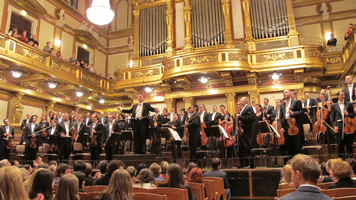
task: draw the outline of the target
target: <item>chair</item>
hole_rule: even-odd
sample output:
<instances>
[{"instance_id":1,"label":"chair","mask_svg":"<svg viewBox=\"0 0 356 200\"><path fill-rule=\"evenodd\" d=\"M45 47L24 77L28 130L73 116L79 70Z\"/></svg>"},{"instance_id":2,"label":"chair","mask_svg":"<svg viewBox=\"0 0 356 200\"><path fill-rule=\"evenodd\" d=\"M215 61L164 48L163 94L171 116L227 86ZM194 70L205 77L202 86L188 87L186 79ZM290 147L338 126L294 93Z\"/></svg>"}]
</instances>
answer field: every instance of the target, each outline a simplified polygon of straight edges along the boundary
<instances>
[{"instance_id":1,"label":"chair","mask_svg":"<svg viewBox=\"0 0 356 200\"><path fill-rule=\"evenodd\" d=\"M213 180L203 179L203 184L206 186L208 194L208 199L210 200L214 200L216 195L217 195L217 192L214 192L214 182Z\"/></svg>"},{"instance_id":2,"label":"chair","mask_svg":"<svg viewBox=\"0 0 356 200\"><path fill-rule=\"evenodd\" d=\"M216 194L217 191L217 195L215 195L215 199L216 200L220 200L221 196L223 196L223 200L227 200L225 188L224 190L224 180L223 178L213 177L204 177L203 180L206 179L214 181L214 185L213 183L214 189L214 193ZM204 184L204 181L203 182Z\"/></svg>"},{"instance_id":3,"label":"chair","mask_svg":"<svg viewBox=\"0 0 356 200\"><path fill-rule=\"evenodd\" d=\"M97 192L81 193L79 191L80 200L94 200L103 192Z\"/></svg>"},{"instance_id":4,"label":"chair","mask_svg":"<svg viewBox=\"0 0 356 200\"><path fill-rule=\"evenodd\" d=\"M200 183L188 182L187 182L188 184L191 188L193 193L196 195L197 199L198 200L203 200L205 199L204 186L204 185Z\"/></svg>"},{"instance_id":5,"label":"chair","mask_svg":"<svg viewBox=\"0 0 356 200\"><path fill-rule=\"evenodd\" d=\"M90 187L92 186L83 186L83 188L82 189L87 192L90 192Z\"/></svg>"},{"instance_id":6,"label":"chair","mask_svg":"<svg viewBox=\"0 0 356 200\"><path fill-rule=\"evenodd\" d=\"M149 189L138 187L133 187L133 193L152 193L151 190L153 189Z\"/></svg>"},{"instance_id":7,"label":"chair","mask_svg":"<svg viewBox=\"0 0 356 200\"><path fill-rule=\"evenodd\" d=\"M102 192L107 189L108 186L96 185L95 186L91 186L89 187L89 191L90 193L95 192Z\"/></svg>"},{"instance_id":8,"label":"chair","mask_svg":"<svg viewBox=\"0 0 356 200\"><path fill-rule=\"evenodd\" d=\"M356 195L356 189L354 188L336 188L338 189L334 189L324 190L323 193L324 193L328 196L334 198L334 197L338 197L351 196Z\"/></svg>"},{"instance_id":9,"label":"chair","mask_svg":"<svg viewBox=\"0 0 356 200\"><path fill-rule=\"evenodd\" d=\"M83 149L83 147L81 143L75 142L73 145L73 150L76 151L82 151Z\"/></svg>"},{"instance_id":10,"label":"chair","mask_svg":"<svg viewBox=\"0 0 356 200\"><path fill-rule=\"evenodd\" d=\"M290 185L288 184L281 184L283 183L279 184L279 189L290 189Z\"/></svg>"},{"instance_id":11,"label":"chair","mask_svg":"<svg viewBox=\"0 0 356 200\"><path fill-rule=\"evenodd\" d=\"M329 182L325 183L318 183L317 186L318 186L322 189L326 190L330 188L330 186L334 183L332 182Z\"/></svg>"},{"instance_id":12,"label":"chair","mask_svg":"<svg viewBox=\"0 0 356 200\"><path fill-rule=\"evenodd\" d=\"M167 200L189 200L188 191L187 189L174 188L170 188L169 187L165 188L161 188L151 189L151 192L155 194L167 195Z\"/></svg>"},{"instance_id":13,"label":"chair","mask_svg":"<svg viewBox=\"0 0 356 200\"><path fill-rule=\"evenodd\" d=\"M295 191L297 189L293 188L289 188L291 189L282 189L284 190L277 189L277 197L281 197L285 195Z\"/></svg>"},{"instance_id":14,"label":"chair","mask_svg":"<svg viewBox=\"0 0 356 200\"><path fill-rule=\"evenodd\" d=\"M156 194L150 193L134 193L133 196L133 200L167 200L167 196L165 195Z\"/></svg>"},{"instance_id":15,"label":"chair","mask_svg":"<svg viewBox=\"0 0 356 200\"><path fill-rule=\"evenodd\" d=\"M19 160L23 160L22 158L26 157L25 156L24 154L25 150L25 145L17 145L16 147L16 151L18 154L16 155L16 159Z\"/></svg>"},{"instance_id":16,"label":"chair","mask_svg":"<svg viewBox=\"0 0 356 200\"><path fill-rule=\"evenodd\" d=\"M356 196L346 196L342 197L335 197L332 199L337 200L356 200Z\"/></svg>"}]
</instances>

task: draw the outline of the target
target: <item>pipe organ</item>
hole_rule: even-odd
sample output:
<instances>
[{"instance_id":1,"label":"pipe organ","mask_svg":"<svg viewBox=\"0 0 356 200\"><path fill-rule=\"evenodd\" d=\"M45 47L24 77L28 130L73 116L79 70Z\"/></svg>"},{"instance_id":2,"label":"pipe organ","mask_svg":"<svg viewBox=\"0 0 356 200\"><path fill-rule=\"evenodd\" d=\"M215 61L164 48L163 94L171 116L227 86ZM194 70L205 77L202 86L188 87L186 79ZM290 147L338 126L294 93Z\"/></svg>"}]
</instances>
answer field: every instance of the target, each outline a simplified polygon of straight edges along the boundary
<instances>
[{"instance_id":1,"label":"pipe organ","mask_svg":"<svg viewBox=\"0 0 356 200\"><path fill-rule=\"evenodd\" d=\"M260 39L274 37L283 36L287 35L289 31L287 11L286 8L286 4L285 0L251 0L251 9L250 9L252 29L254 39Z\"/></svg>"},{"instance_id":2,"label":"pipe organ","mask_svg":"<svg viewBox=\"0 0 356 200\"><path fill-rule=\"evenodd\" d=\"M192 12L192 24L191 22L192 30L192 42L195 47L202 47L223 44L225 39L224 36L225 27L224 26L224 18L222 9L221 0L191 0Z\"/></svg>"},{"instance_id":3,"label":"pipe organ","mask_svg":"<svg viewBox=\"0 0 356 200\"><path fill-rule=\"evenodd\" d=\"M167 7L166 5L158 6L141 10L140 13L140 23L139 48L139 52L141 57L149 56L164 53L166 50L167 35L167 31L166 14L165 14Z\"/></svg>"}]
</instances>

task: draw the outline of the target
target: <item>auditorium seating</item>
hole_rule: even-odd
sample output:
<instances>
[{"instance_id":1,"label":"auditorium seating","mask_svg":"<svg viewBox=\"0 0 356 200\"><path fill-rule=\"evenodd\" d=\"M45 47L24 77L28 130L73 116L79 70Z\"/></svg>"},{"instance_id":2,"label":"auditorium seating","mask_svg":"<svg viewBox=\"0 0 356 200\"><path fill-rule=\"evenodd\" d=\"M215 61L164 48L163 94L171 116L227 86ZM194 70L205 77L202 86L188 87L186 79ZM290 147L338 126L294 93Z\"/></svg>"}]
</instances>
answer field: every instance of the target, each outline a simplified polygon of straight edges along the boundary
<instances>
[{"instance_id":1,"label":"auditorium seating","mask_svg":"<svg viewBox=\"0 0 356 200\"><path fill-rule=\"evenodd\" d=\"M191 188L193 193L196 195L197 199L198 200L207 200L209 199L205 199L204 189L204 185L200 183L187 182L188 184Z\"/></svg>"},{"instance_id":2,"label":"auditorium seating","mask_svg":"<svg viewBox=\"0 0 356 200\"><path fill-rule=\"evenodd\" d=\"M96 200L97 196L98 196L103 192L89 192L85 193L78 193L80 197L80 200Z\"/></svg>"},{"instance_id":3,"label":"auditorium seating","mask_svg":"<svg viewBox=\"0 0 356 200\"><path fill-rule=\"evenodd\" d=\"M337 200L356 200L356 196L345 196L341 197L335 197L332 199Z\"/></svg>"},{"instance_id":4,"label":"auditorium seating","mask_svg":"<svg viewBox=\"0 0 356 200\"><path fill-rule=\"evenodd\" d=\"M214 191L214 182L213 180L203 179L203 182L207 189L208 195L208 200L215 200L215 196L217 196L217 192Z\"/></svg>"},{"instance_id":5,"label":"auditorium seating","mask_svg":"<svg viewBox=\"0 0 356 200\"><path fill-rule=\"evenodd\" d=\"M152 189L151 192L155 194L167 195L167 200L189 200L188 191L187 189L170 188L168 187L166 188L160 188Z\"/></svg>"},{"instance_id":6,"label":"auditorium seating","mask_svg":"<svg viewBox=\"0 0 356 200\"><path fill-rule=\"evenodd\" d=\"M92 186L84 186L83 189L84 190L87 192L102 192L107 189L108 186L96 185Z\"/></svg>"},{"instance_id":7,"label":"auditorium seating","mask_svg":"<svg viewBox=\"0 0 356 200\"><path fill-rule=\"evenodd\" d=\"M224 188L224 182L223 178L211 177L204 177L203 180L205 179L214 181L213 187L214 189L215 196L215 200L220 200L221 196L223 197L223 200L226 200L227 199L226 194L226 192ZM203 182L204 184L204 181Z\"/></svg>"},{"instance_id":8,"label":"auditorium seating","mask_svg":"<svg viewBox=\"0 0 356 200\"><path fill-rule=\"evenodd\" d=\"M335 198L333 197L338 197L351 196L356 195L356 189L354 188L336 188L338 189L333 189L325 190L321 191L330 197Z\"/></svg>"},{"instance_id":9,"label":"auditorium seating","mask_svg":"<svg viewBox=\"0 0 356 200\"><path fill-rule=\"evenodd\" d=\"M151 190L151 189L142 188L138 187L133 187L133 193L152 193Z\"/></svg>"},{"instance_id":10,"label":"auditorium seating","mask_svg":"<svg viewBox=\"0 0 356 200\"><path fill-rule=\"evenodd\" d=\"M162 195L150 193L134 193L133 196L133 200L167 200L167 196L166 195Z\"/></svg>"},{"instance_id":11,"label":"auditorium seating","mask_svg":"<svg viewBox=\"0 0 356 200\"><path fill-rule=\"evenodd\" d=\"M290 193L295 191L297 189L291 188L289 189L281 189L283 190L278 189L277 192L277 196L278 198Z\"/></svg>"}]
</instances>

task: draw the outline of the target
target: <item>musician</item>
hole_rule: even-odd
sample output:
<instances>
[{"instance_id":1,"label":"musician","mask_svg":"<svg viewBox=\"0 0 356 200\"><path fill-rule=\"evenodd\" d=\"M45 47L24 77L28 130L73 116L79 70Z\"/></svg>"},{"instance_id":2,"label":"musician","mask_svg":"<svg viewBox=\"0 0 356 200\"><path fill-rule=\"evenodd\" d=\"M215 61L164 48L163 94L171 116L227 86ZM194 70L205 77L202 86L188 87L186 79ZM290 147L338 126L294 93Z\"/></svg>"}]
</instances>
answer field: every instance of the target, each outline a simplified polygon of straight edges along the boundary
<instances>
[{"instance_id":1,"label":"musician","mask_svg":"<svg viewBox=\"0 0 356 200\"><path fill-rule=\"evenodd\" d=\"M277 99L276 102L276 109L272 111L271 118L271 122L274 122L276 120L278 112L280 111L280 107L282 103L281 99Z\"/></svg>"},{"instance_id":2,"label":"musician","mask_svg":"<svg viewBox=\"0 0 356 200\"><path fill-rule=\"evenodd\" d=\"M346 102L352 102L356 100L355 88L355 84L353 83L353 79L352 75L347 75L345 78L346 83L347 85L343 90L345 94L345 98Z\"/></svg>"},{"instance_id":3,"label":"musician","mask_svg":"<svg viewBox=\"0 0 356 200\"><path fill-rule=\"evenodd\" d=\"M303 127L302 127L300 122L299 117L302 112L302 105L300 100L296 100L295 98L292 98L292 96L295 97L295 93L292 94L290 90L285 90L283 93L284 99L285 99L281 106L280 111L280 115L282 126L282 127L281 131L284 132L284 136L286 141L286 144L285 149L281 147L282 155L286 153L291 156L295 155L301 151L301 143L302 137L304 141L304 133L302 136L301 132L303 132ZM294 136L289 135L288 130L289 126L288 124L288 120L292 117L296 119L296 125L299 130L297 135L292 135Z\"/></svg>"},{"instance_id":4,"label":"musician","mask_svg":"<svg viewBox=\"0 0 356 200\"><path fill-rule=\"evenodd\" d=\"M113 139L111 138L112 134L118 134L120 130L118 124L114 122L112 115L110 115L112 114L108 115L108 123L104 125L105 129L105 133L103 137L103 145L105 149L106 156L106 160L109 161L113 159L113 157L112 156L115 151L115 143L117 143L117 141L108 141Z\"/></svg>"},{"instance_id":5,"label":"musician","mask_svg":"<svg viewBox=\"0 0 356 200\"><path fill-rule=\"evenodd\" d=\"M76 142L77 142L81 143L83 147L85 147L89 139L89 135L88 135L89 130L88 125L87 127L84 121L83 122L83 117L82 115L78 115L77 118L77 122L78 123L74 124L75 131L76 129L77 137L78 137ZM86 132L87 134L85 134Z\"/></svg>"},{"instance_id":6,"label":"musician","mask_svg":"<svg viewBox=\"0 0 356 200\"><path fill-rule=\"evenodd\" d=\"M269 104L269 100L268 98L264 98L263 102L264 102L263 110L262 108L264 114L262 115L266 118L263 120L266 120L271 123L271 115L274 109L274 106L270 105Z\"/></svg>"},{"instance_id":7,"label":"musician","mask_svg":"<svg viewBox=\"0 0 356 200\"><path fill-rule=\"evenodd\" d=\"M92 122L91 117L89 111L88 113L87 111L86 116L84 120L85 125L88 127L92 124Z\"/></svg>"},{"instance_id":8,"label":"musician","mask_svg":"<svg viewBox=\"0 0 356 200\"><path fill-rule=\"evenodd\" d=\"M25 150L25 160L36 160L37 156L38 148L41 141L40 142L41 138L40 135L42 134L41 131L41 126L36 123L38 118L37 115L32 115L30 119L30 123L27 125L26 126L25 131L26 129L26 134L25 139L23 144L25 144L26 145ZM32 142L31 140L32 138Z\"/></svg>"},{"instance_id":9,"label":"musician","mask_svg":"<svg viewBox=\"0 0 356 200\"><path fill-rule=\"evenodd\" d=\"M49 136L48 143L52 149L51 153L55 153L56 149L58 149L58 137L63 131L61 127L57 125L57 121L56 120L52 120L51 123L51 128L47 129L46 131L48 138Z\"/></svg>"},{"instance_id":10,"label":"musician","mask_svg":"<svg viewBox=\"0 0 356 200\"><path fill-rule=\"evenodd\" d=\"M254 112L255 114L256 112L256 107L255 109L256 105L256 101L252 101L252 108Z\"/></svg>"},{"instance_id":11,"label":"musician","mask_svg":"<svg viewBox=\"0 0 356 200\"><path fill-rule=\"evenodd\" d=\"M132 122L131 117L132 119L132 113L128 113L128 114L125 119L126 119L126 124L127 128L131 128L132 127L132 123L130 122Z\"/></svg>"},{"instance_id":12,"label":"musician","mask_svg":"<svg viewBox=\"0 0 356 200\"><path fill-rule=\"evenodd\" d=\"M134 136L135 154L145 154L146 152L146 142L148 131L149 119L147 118L149 111L153 112L158 110L157 108L153 108L149 103L144 103L144 96L140 94L139 96L138 94L138 99L139 103L133 106L131 109L127 110L122 110L123 113L132 113L132 117L136 120L132 120L132 124ZM121 110L120 107L119 110ZM141 118L144 117L146 118Z\"/></svg>"},{"instance_id":13,"label":"musician","mask_svg":"<svg viewBox=\"0 0 356 200\"><path fill-rule=\"evenodd\" d=\"M331 114L330 112L332 126L336 134L338 146L338 151L339 157L344 157L345 150L344 149L346 145L347 152L350 156L353 152L352 146L353 142L353 133L345 133L343 125L345 124L344 117L354 114L352 104L347 102L345 98L345 92L343 91L338 91L337 94L338 102L334 103L331 107Z\"/></svg>"},{"instance_id":14,"label":"musician","mask_svg":"<svg viewBox=\"0 0 356 200\"><path fill-rule=\"evenodd\" d=\"M69 113L64 113L63 116L63 120L57 124L61 127L62 130L58 136L58 144L59 148L58 151L59 151L58 155L58 159L59 161L68 160L72 148L71 143L71 137L72 135L71 130L76 128L74 126L75 122L70 122L69 117Z\"/></svg>"},{"instance_id":15,"label":"musician","mask_svg":"<svg viewBox=\"0 0 356 200\"><path fill-rule=\"evenodd\" d=\"M43 124L45 126L42 128L46 128L50 126L50 124L47 119L47 116L46 115L42 115L41 120L42 121L38 124L42 127ZM48 137L47 133L46 135L46 130L43 130L44 134L41 135L42 138L40 146L44 145L43 144L43 143L47 143Z\"/></svg>"},{"instance_id":16,"label":"musician","mask_svg":"<svg viewBox=\"0 0 356 200\"><path fill-rule=\"evenodd\" d=\"M111 115L112 115L113 119L114 122L115 118L111 113L109 110L107 113L107 116L105 116L105 122L108 123L108 116Z\"/></svg>"},{"instance_id":17,"label":"musician","mask_svg":"<svg viewBox=\"0 0 356 200\"><path fill-rule=\"evenodd\" d=\"M174 118L175 108L173 107L170 108L170 113L168 114L168 118L171 123L172 123L174 119L172 118Z\"/></svg>"},{"instance_id":18,"label":"musician","mask_svg":"<svg viewBox=\"0 0 356 200\"><path fill-rule=\"evenodd\" d=\"M103 111L102 113L101 111L99 120L102 125L103 125L107 123L107 120Z\"/></svg>"},{"instance_id":19,"label":"musician","mask_svg":"<svg viewBox=\"0 0 356 200\"><path fill-rule=\"evenodd\" d=\"M191 114L189 119L188 120L185 124L189 131L189 138L190 154L190 158L191 162L196 162L197 157L196 156L196 152L197 148L201 146L200 127L200 118L198 113L198 109L199 109L198 105L192 105L190 109Z\"/></svg>"},{"instance_id":20,"label":"musician","mask_svg":"<svg viewBox=\"0 0 356 200\"><path fill-rule=\"evenodd\" d=\"M219 120L219 125L221 125L223 129L224 128L228 135L231 133L231 129L230 128L233 123L233 120L231 115L227 112L225 106L220 104L221 116ZM229 147L227 147L225 137L222 141L221 139L220 148L220 155L222 158L226 157L230 158L233 157L233 146ZM225 147L226 149L226 155L225 152ZM232 140L232 138L229 139Z\"/></svg>"},{"instance_id":21,"label":"musician","mask_svg":"<svg viewBox=\"0 0 356 200\"><path fill-rule=\"evenodd\" d=\"M206 111L206 109L204 104L200 104L199 106L199 110L200 122L206 124L204 125L208 125L209 123L209 115Z\"/></svg>"},{"instance_id":22,"label":"musician","mask_svg":"<svg viewBox=\"0 0 356 200\"><path fill-rule=\"evenodd\" d=\"M62 112L58 112L57 115L57 122L58 124L63 121Z\"/></svg>"},{"instance_id":23,"label":"musician","mask_svg":"<svg viewBox=\"0 0 356 200\"><path fill-rule=\"evenodd\" d=\"M170 121L168 117L169 115L167 109L168 108L164 108L162 112L162 115L159 115L159 119L161 124L165 124L169 122Z\"/></svg>"},{"instance_id":24,"label":"musician","mask_svg":"<svg viewBox=\"0 0 356 200\"><path fill-rule=\"evenodd\" d=\"M99 118L97 114L95 112L91 117L93 123L91 124L89 128L90 136L90 144L88 141L87 145L90 146L91 160L95 160L96 161L100 160L100 154L102 150L102 143L101 145L103 135L105 134L105 130L104 126L99 120Z\"/></svg>"},{"instance_id":25,"label":"musician","mask_svg":"<svg viewBox=\"0 0 356 200\"><path fill-rule=\"evenodd\" d=\"M251 152L250 141L251 134L253 122L254 112L251 106L248 105L248 101L247 97L242 97L239 102L240 104L241 109L240 114L235 115L237 119L238 120L234 120L234 123L241 121L242 123L242 128L243 132L242 136L239 137L238 154L240 158L241 167L244 167L249 168L250 163L246 157L250 156Z\"/></svg>"},{"instance_id":26,"label":"musician","mask_svg":"<svg viewBox=\"0 0 356 200\"><path fill-rule=\"evenodd\" d=\"M11 148L12 145L10 145L10 148L7 147L9 143L10 144L10 139L14 137L14 128L10 127L10 121L6 118L2 121L4 122L4 126L1 126L0 129L0 160L6 159L10 160L9 159Z\"/></svg>"},{"instance_id":27,"label":"musician","mask_svg":"<svg viewBox=\"0 0 356 200\"><path fill-rule=\"evenodd\" d=\"M182 121L178 119L178 114L176 113L174 113L173 118L173 122L170 123L170 128L171 128L176 131L177 131L178 134L182 139L184 135L184 129ZM177 157L181 159L182 158L181 145L181 141L178 141L172 140L172 150L173 158L176 159L177 159Z\"/></svg>"},{"instance_id":28,"label":"musician","mask_svg":"<svg viewBox=\"0 0 356 200\"><path fill-rule=\"evenodd\" d=\"M180 120L182 124L184 124L186 120L186 115L185 108L182 108L180 111L179 120Z\"/></svg>"},{"instance_id":29,"label":"musician","mask_svg":"<svg viewBox=\"0 0 356 200\"><path fill-rule=\"evenodd\" d=\"M151 120L149 125L150 131L149 129L150 138L152 138L151 141L151 154L156 154L157 156L161 154L161 136L160 129L162 125L157 115L154 115Z\"/></svg>"},{"instance_id":30,"label":"musician","mask_svg":"<svg viewBox=\"0 0 356 200\"><path fill-rule=\"evenodd\" d=\"M23 130L23 132L20 143L18 144L23 144L23 143L26 139L26 130L25 132L26 124L27 126L30 122L30 120L31 114L29 113L26 114L26 119L23 120L21 126L21 130Z\"/></svg>"},{"instance_id":31,"label":"musician","mask_svg":"<svg viewBox=\"0 0 356 200\"><path fill-rule=\"evenodd\" d=\"M213 109L212 107L213 112L209 117L209 125L217 125L219 124L219 120L221 117L221 113L217 112L217 106L215 105L213 105Z\"/></svg>"},{"instance_id":32,"label":"musician","mask_svg":"<svg viewBox=\"0 0 356 200\"><path fill-rule=\"evenodd\" d=\"M124 122L124 115L122 114L118 114L118 118L117 123L120 130L120 131L124 130L126 126L126 121L127 123L126 119Z\"/></svg>"},{"instance_id":33,"label":"musician","mask_svg":"<svg viewBox=\"0 0 356 200\"><path fill-rule=\"evenodd\" d=\"M326 97L326 93L325 89L322 89L320 92L320 94L324 94L325 98ZM316 100L316 104L319 104L321 102L320 97L317 97ZM326 100L328 100L327 97Z\"/></svg>"},{"instance_id":34,"label":"musician","mask_svg":"<svg viewBox=\"0 0 356 200\"><path fill-rule=\"evenodd\" d=\"M257 143L257 136L259 132L259 130L257 128L257 124L261 121L267 119L263 119L264 113L262 113L262 108L260 104L256 104L256 113L254 115L253 121L253 125L251 133L252 133L251 136L252 139L250 144L251 148L258 148L259 146L259 144ZM265 142L263 141L258 141L259 142L262 144L261 142ZM262 140L264 140L264 138L259 138Z\"/></svg>"},{"instance_id":35,"label":"musician","mask_svg":"<svg viewBox=\"0 0 356 200\"><path fill-rule=\"evenodd\" d=\"M308 92L305 93L305 98L306 98L304 103L303 106L303 107L310 108L316 105L317 105L316 100L310 97L310 93Z\"/></svg>"}]
</instances>

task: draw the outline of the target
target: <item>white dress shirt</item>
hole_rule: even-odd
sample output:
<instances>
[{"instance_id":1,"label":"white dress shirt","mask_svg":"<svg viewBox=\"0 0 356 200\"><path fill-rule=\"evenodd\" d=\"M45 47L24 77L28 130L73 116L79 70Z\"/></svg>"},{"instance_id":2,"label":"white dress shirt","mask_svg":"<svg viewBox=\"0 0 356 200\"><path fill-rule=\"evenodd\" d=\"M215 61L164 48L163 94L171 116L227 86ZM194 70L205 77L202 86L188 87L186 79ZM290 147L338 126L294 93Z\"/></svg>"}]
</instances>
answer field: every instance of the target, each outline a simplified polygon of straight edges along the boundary
<instances>
[{"instance_id":1,"label":"white dress shirt","mask_svg":"<svg viewBox=\"0 0 356 200\"><path fill-rule=\"evenodd\" d=\"M349 93L350 101L353 101L352 97L353 95L353 83L350 85L348 85L348 89Z\"/></svg>"},{"instance_id":2,"label":"white dress shirt","mask_svg":"<svg viewBox=\"0 0 356 200\"><path fill-rule=\"evenodd\" d=\"M204 115L205 111L203 111L202 113L201 111L200 120L202 123L204 120Z\"/></svg>"},{"instance_id":3,"label":"white dress shirt","mask_svg":"<svg viewBox=\"0 0 356 200\"><path fill-rule=\"evenodd\" d=\"M56 127L52 127L51 130L51 131L50 135L54 135L54 133L56 129Z\"/></svg>"},{"instance_id":4,"label":"white dress shirt","mask_svg":"<svg viewBox=\"0 0 356 200\"><path fill-rule=\"evenodd\" d=\"M288 119L289 117L289 112L288 112L290 108L291 104L291 98L289 101L285 101L286 105L286 113L285 118Z\"/></svg>"},{"instance_id":5,"label":"white dress shirt","mask_svg":"<svg viewBox=\"0 0 356 200\"><path fill-rule=\"evenodd\" d=\"M170 113L170 122L173 122L173 117L174 113Z\"/></svg>"},{"instance_id":6,"label":"white dress shirt","mask_svg":"<svg viewBox=\"0 0 356 200\"><path fill-rule=\"evenodd\" d=\"M136 110L136 118L138 118L142 117L143 103L138 103Z\"/></svg>"},{"instance_id":7,"label":"white dress shirt","mask_svg":"<svg viewBox=\"0 0 356 200\"><path fill-rule=\"evenodd\" d=\"M31 133L33 134L34 133L34 129L36 124L32 123L31 124Z\"/></svg>"},{"instance_id":8,"label":"white dress shirt","mask_svg":"<svg viewBox=\"0 0 356 200\"><path fill-rule=\"evenodd\" d=\"M111 133L113 125L114 124L109 122L109 136L107 137L111 137Z\"/></svg>"},{"instance_id":9,"label":"white dress shirt","mask_svg":"<svg viewBox=\"0 0 356 200\"><path fill-rule=\"evenodd\" d=\"M93 131L95 128L97 123L93 124L95 123L92 124L91 135L93 135Z\"/></svg>"},{"instance_id":10,"label":"white dress shirt","mask_svg":"<svg viewBox=\"0 0 356 200\"><path fill-rule=\"evenodd\" d=\"M66 131L66 135L68 138L69 134L69 121L65 122L64 123Z\"/></svg>"},{"instance_id":11,"label":"white dress shirt","mask_svg":"<svg viewBox=\"0 0 356 200\"><path fill-rule=\"evenodd\" d=\"M212 121L216 120L215 119L216 112L215 111L212 115Z\"/></svg>"}]
</instances>

